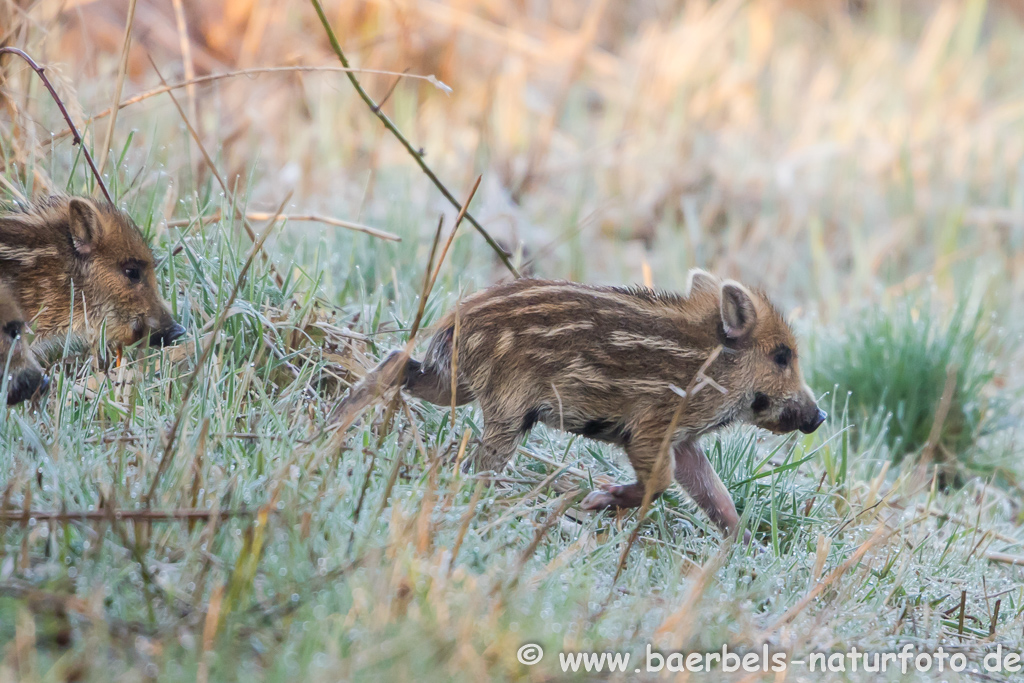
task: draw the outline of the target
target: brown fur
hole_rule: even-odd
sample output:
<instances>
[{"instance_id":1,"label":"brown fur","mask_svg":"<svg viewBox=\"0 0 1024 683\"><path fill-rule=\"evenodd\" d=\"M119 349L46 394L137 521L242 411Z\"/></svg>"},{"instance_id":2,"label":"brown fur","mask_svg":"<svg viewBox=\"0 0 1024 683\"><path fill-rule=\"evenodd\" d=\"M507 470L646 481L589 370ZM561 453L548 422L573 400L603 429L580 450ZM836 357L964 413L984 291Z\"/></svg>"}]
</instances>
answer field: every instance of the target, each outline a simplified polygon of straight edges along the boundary
<instances>
[{"instance_id":1,"label":"brown fur","mask_svg":"<svg viewBox=\"0 0 1024 683\"><path fill-rule=\"evenodd\" d=\"M91 345L102 337L111 347L132 344L147 338L154 344L168 343L181 336L185 331L172 317L158 290L152 252L138 229L128 216L114 207L83 198L54 196L18 211L0 215L0 280L7 283L21 309L33 323L37 337L43 339L70 334L82 337Z\"/></svg>"},{"instance_id":2,"label":"brown fur","mask_svg":"<svg viewBox=\"0 0 1024 683\"><path fill-rule=\"evenodd\" d=\"M484 415L484 434L474 458L477 469L501 471L523 436L537 422L623 447L637 475L637 483L593 492L583 504L590 509L639 506L648 482L659 495L675 478L719 527L731 533L739 522L732 500L697 443L700 436L737 420L778 432L814 431L824 418L801 375L793 332L765 295L731 281L723 282L702 271L692 271L686 297L639 288L628 289L526 279L492 287L459 304L457 404L478 400ZM441 320L422 363L409 359L400 380L412 395L440 405L451 405L451 373L455 310ZM675 471L654 471L681 398L676 390L685 389L717 347L723 349L704 373L726 390L725 394L709 386L690 397L669 439ZM393 371L398 351L367 378L367 385L379 385L384 370Z\"/></svg>"},{"instance_id":3,"label":"brown fur","mask_svg":"<svg viewBox=\"0 0 1024 683\"><path fill-rule=\"evenodd\" d=\"M21 312L9 289L4 283L0 281L0 371L4 372L7 389L7 405L14 405L32 397L45 390L48 383L35 356L22 337L25 325ZM5 382L0 381L0 387Z\"/></svg>"}]
</instances>

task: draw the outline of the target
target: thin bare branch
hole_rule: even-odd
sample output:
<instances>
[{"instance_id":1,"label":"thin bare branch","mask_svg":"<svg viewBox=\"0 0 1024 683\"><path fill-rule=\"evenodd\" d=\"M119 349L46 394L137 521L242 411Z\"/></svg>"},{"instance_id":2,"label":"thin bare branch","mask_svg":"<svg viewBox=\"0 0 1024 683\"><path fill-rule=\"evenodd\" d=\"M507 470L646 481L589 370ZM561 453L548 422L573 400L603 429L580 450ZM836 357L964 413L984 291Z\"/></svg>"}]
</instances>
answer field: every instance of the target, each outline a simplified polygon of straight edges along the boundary
<instances>
[{"instance_id":1,"label":"thin bare branch","mask_svg":"<svg viewBox=\"0 0 1024 683\"><path fill-rule=\"evenodd\" d=\"M82 511L48 511L38 510L18 511L10 510L0 511L0 521L21 521L26 520L62 522L83 521L125 520L130 521L137 520L150 522L157 521L180 521L203 520L216 516L223 517L238 517L251 516L258 513L258 509L241 508L234 510L213 511L208 509L186 508L171 510L138 509L128 510L110 510L105 508L96 510Z\"/></svg>"},{"instance_id":2,"label":"thin bare branch","mask_svg":"<svg viewBox=\"0 0 1024 683\"><path fill-rule=\"evenodd\" d=\"M401 237L389 232L361 224L332 217L315 214L282 214L276 216L277 220L312 222L317 222L367 234L385 240L399 242ZM184 227L194 223L207 224L215 222L223 218L219 209L209 216L205 216L198 219L180 219L166 222L167 227ZM271 214L266 212L245 211L244 215L248 220L263 221L271 220Z\"/></svg>"},{"instance_id":3,"label":"thin bare branch","mask_svg":"<svg viewBox=\"0 0 1024 683\"><path fill-rule=\"evenodd\" d=\"M450 92L451 88L432 75L411 74L382 70L362 69L328 66L283 66L281 67L265 67L244 69L200 76L169 84L165 83L158 87L123 100L117 105L119 110L171 91L240 76L253 76L265 74L297 72L304 73L314 72L355 73L363 73L377 75L390 75L403 78L426 80L445 92ZM101 119L112 115L113 109L109 108L85 120L86 125ZM71 133L63 132L54 136L53 140L65 137Z\"/></svg>"},{"instance_id":4,"label":"thin bare branch","mask_svg":"<svg viewBox=\"0 0 1024 683\"><path fill-rule=\"evenodd\" d=\"M248 236L255 243L257 239L257 235L236 201L233 194L222 177L195 128L173 93L168 90L167 94L171 99L194 140L199 148L207 165L221 187L225 197L230 201ZM284 280L271 261L268 255L260 249L260 254L269 267L277 285L283 288ZM163 84L167 84L155 63L150 56L150 63ZM276 214L280 214L285 204L283 204Z\"/></svg>"},{"instance_id":5,"label":"thin bare branch","mask_svg":"<svg viewBox=\"0 0 1024 683\"><path fill-rule=\"evenodd\" d=\"M0 55L7 53L21 57L40 78L57 105L68 126L73 139L73 144L80 146L84 156L93 174L105 197L110 204L114 204L108 189L87 147L83 143L82 137L70 116L63 102L58 95L44 72L44 67L40 66L34 59L21 49L13 47L0 47Z\"/></svg>"},{"instance_id":6,"label":"thin bare branch","mask_svg":"<svg viewBox=\"0 0 1024 683\"><path fill-rule=\"evenodd\" d=\"M432 290L440 271L442 265L461 223L467 212L468 208L476 194L483 176L478 176L457 217L452 230L444 246L434 269L427 292L428 296Z\"/></svg>"},{"instance_id":7,"label":"thin bare branch","mask_svg":"<svg viewBox=\"0 0 1024 683\"><path fill-rule=\"evenodd\" d=\"M463 207L427 164L423 159L423 151L415 148L363 88L352 71L346 72L350 81L360 97L383 124L405 148L421 169L430 179L446 199L458 210L462 211ZM494 239L472 215L467 213L465 217L484 238L514 277L519 278L520 274L511 261L509 255ZM342 49L319 0L311 1L326 32L333 50L344 67L349 68L350 64Z\"/></svg>"}]
</instances>

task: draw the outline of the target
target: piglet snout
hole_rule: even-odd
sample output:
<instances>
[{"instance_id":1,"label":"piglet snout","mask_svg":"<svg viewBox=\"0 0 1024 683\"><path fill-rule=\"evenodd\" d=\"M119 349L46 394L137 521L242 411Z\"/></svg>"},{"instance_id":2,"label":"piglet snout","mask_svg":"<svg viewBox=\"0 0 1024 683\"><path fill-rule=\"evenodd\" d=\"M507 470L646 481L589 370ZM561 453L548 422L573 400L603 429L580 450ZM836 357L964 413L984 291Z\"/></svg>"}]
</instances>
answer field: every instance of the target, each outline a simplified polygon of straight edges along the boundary
<instances>
[{"instance_id":1,"label":"piglet snout","mask_svg":"<svg viewBox=\"0 0 1024 683\"><path fill-rule=\"evenodd\" d=\"M818 408L809 419L805 420L799 427L800 431L806 434L814 433L820 425L824 422L827 417L827 413L819 408Z\"/></svg>"}]
</instances>

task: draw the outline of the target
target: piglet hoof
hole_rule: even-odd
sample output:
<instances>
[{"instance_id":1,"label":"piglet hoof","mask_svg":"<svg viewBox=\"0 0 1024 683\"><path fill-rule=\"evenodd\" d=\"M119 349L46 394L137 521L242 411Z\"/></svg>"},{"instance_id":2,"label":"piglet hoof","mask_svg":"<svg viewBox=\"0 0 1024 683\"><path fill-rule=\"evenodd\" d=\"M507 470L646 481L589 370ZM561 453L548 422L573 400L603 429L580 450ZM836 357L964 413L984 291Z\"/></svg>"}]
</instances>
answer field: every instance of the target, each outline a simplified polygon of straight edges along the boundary
<instances>
[{"instance_id":1,"label":"piglet hoof","mask_svg":"<svg viewBox=\"0 0 1024 683\"><path fill-rule=\"evenodd\" d=\"M601 490L592 491L581 503L581 509L599 511L610 507L623 508L637 507L639 503L636 499L637 484L622 485L606 483L601 485Z\"/></svg>"},{"instance_id":2,"label":"piglet hoof","mask_svg":"<svg viewBox=\"0 0 1024 683\"><path fill-rule=\"evenodd\" d=\"M580 504L580 508L587 511L599 511L616 505L616 498L613 494L606 491L591 491L583 500Z\"/></svg>"},{"instance_id":3,"label":"piglet hoof","mask_svg":"<svg viewBox=\"0 0 1024 683\"><path fill-rule=\"evenodd\" d=\"M762 542L755 541L749 530L745 530L743 536L744 536L742 548L751 555L755 557L759 557L767 553L767 548L762 540Z\"/></svg>"}]
</instances>

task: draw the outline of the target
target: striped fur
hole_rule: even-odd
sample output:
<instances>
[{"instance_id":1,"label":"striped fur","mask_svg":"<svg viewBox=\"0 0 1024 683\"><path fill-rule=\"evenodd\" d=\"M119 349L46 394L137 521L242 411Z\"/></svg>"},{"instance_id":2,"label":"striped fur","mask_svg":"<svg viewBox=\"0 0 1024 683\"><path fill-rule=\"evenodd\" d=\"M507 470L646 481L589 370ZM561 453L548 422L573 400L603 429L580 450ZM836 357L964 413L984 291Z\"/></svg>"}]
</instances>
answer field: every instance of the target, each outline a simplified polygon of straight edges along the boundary
<instances>
[{"instance_id":1,"label":"striped fur","mask_svg":"<svg viewBox=\"0 0 1024 683\"><path fill-rule=\"evenodd\" d=\"M693 270L685 296L639 288L597 287L568 282L523 279L490 288L458 304L459 334L455 339L455 309L440 321L422 363L410 360L400 381L412 395L444 406L451 403L453 348L457 346L457 403L479 400L484 416L484 434L473 461L478 469L501 471L525 433L538 422L625 448L638 482L591 493L583 506L590 508L638 506L648 483L658 495L676 478L722 530L734 531L738 518L730 497L699 447L699 436L735 421L749 422L776 432L813 431L824 418L800 373L793 333L764 293ZM715 349L722 349L704 373L727 392L707 386L690 397L674 428L671 423L681 401L679 392L689 386ZM667 436L674 458L668 461L659 457ZM658 472L658 462L675 462ZM394 357L384 362L393 369ZM370 379L380 385L379 373Z\"/></svg>"}]
</instances>

